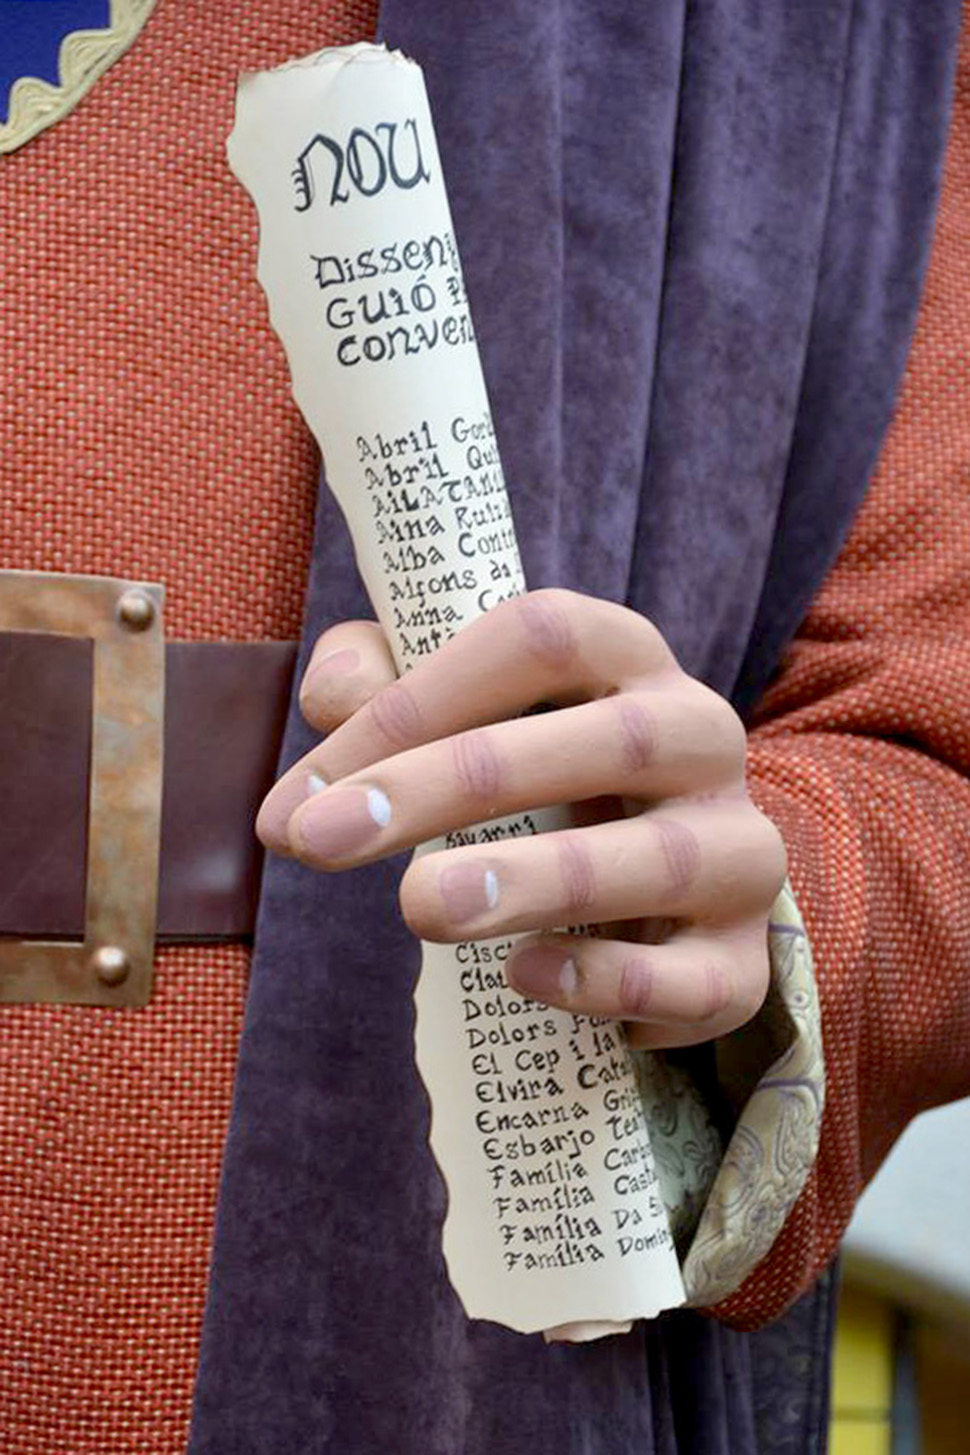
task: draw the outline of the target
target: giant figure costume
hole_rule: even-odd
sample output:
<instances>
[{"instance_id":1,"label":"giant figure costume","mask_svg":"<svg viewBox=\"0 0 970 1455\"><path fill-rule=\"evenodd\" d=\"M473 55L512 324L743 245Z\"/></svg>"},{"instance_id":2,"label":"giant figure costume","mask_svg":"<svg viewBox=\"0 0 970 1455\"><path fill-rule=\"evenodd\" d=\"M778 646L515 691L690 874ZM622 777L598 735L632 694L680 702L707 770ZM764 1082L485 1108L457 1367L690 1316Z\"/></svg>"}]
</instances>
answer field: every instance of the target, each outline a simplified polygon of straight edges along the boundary
<instances>
[{"instance_id":1,"label":"giant figure costume","mask_svg":"<svg viewBox=\"0 0 970 1455\"><path fill-rule=\"evenodd\" d=\"M425 67L528 579L624 600L656 621L687 668L763 719L753 742L754 789L787 834L795 883L819 959L834 1102L818 1168L771 1255L712 1317L684 1311L591 1347L553 1347L464 1319L440 1264L441 1186L427 1147L426 1106L412 1062L410 998L417 953L395 910L396 864L323 880L293 863L267 863L228 1141L190 1447L193 1455L397 1451L446 1455L642 1455L820 1449L831 1288L825 1279L771 1329L742 1333L781 1311L827 1260L852 1199L908 1114L966 1084L956 1031L969 1011L951 992L947 1032L923 1026L937 1064L931 1089L909 1067L878 1118L851 1090L882 1086L901 1050L883 1019L870 1026L858 986L872 983L870 955L898 985L914 961L890 901L846 917L856 835L871 875L889 874L903 853L865 820L874 782L892 800L899 774L918 777L928 817L936 795L963 815L938 857L919 926L939 925L967 840L967 713L940 739L920 716L931 685L916 615L898 610L873 657L865 606L835 589L816 639L859 643L862 658L795 656L795 688L784 655L857 516L902 376L931 239L956 54L958 6L862 2L761 12L728 0L694 5L466 4L386 0L381 30ZM230 13L202 19L162 0L141 38L70 118L6 162L14 191L83 230L86 249L124 248L125 261L106 264L97 298L79 272L73 304L55 227L11 275L36 315L41 378L26 390L27 415L6 425L22 468L46 432L62 465L35 478L36 518L19 472L4 487L16 510L4 565L164 576L174 631L197 636L286 635L302 584L308 455L242 254L246 206L217 164L223 137L200 136L192 112L227 116L232 72L364 35L373 17L348 5L306 22L253 8L244 45ZM5 1010L23 1058L56 1044L61 1117L77 1132L78 1065L95 1066L91 1037L109 1039L126 1106L151 1120L152 1090L130 1090L139 1043L157 1067L179 1068L178 1045L218 1026L216 1054L228 1068L236 1022L210 1005L240 992L243 961L237 950L191 948L161 954L157 1000L145 1013ZM169 1140L140 1125L107 1134L135 1189L142 1170L156 1201L147 1219L159 1247L180 1237L179 1167L192 1165L192 1096L176 1084L184 1073L205 1082L195 1049L157 1107ZM301 659L325 624L366 610L336 508L319 492ZM45 193L44 169L112 149L137 213L103 215L76 168ZM65 366L71 332L126 339L131 368L91 374L111 388L95 399ZM142 1427L105 1432L94 1398L71 1450L179 1449L180 1425L160 1434L141 1401ZM262 444L244 458L222 436L252 428L244 395L261 391ZM154 320L167 306L179 310L181 393ZM212 1188L212 1106L203 1168L195 1164L192 1256L198 1268L200 1187ZM149 68L165 66L173 118L156 121ZM294 706L282 750L288 763L311 744ZM141 483L127 500L117 474L134 436ZM970 673L963 649L946 660L964 705ZM89 1106L84 1146L97 1166L100 1108ZM15 1407L20 1451L48 1446ZM856 734L845 761L828 756L836 727ZM883 1048L871 1074L856 1076L860 1043ZM966 603L943 590L946 640ZM900 764L887 738L903 735L922 750ZM145 530L151 488L173 496ZM894 514L857 519L884 540ZM901 640L915 633L921 649L901 667ZM964 514L948 548L970 549ZM232 224L203 222L222 198ZM125 71L142 108L125 112ZM199 105L199 69L218 101ZM847 582L852 546L831 581ZM193 352L191 325L212 330ZM79 407L100 423L71 425Z\"/></svg>"}]
</instances>

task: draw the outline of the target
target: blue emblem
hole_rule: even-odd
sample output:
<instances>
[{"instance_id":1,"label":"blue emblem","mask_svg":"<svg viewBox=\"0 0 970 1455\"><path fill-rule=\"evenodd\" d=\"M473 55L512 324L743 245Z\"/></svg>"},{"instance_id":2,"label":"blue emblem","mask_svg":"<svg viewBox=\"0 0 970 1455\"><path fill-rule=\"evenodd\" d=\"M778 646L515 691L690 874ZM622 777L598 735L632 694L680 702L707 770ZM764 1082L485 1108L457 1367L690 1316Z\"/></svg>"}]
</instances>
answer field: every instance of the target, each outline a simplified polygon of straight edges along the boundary
<instances>
[{"instance_id":1,"label":"blue emblem","mask_svg":"<svg viewBox=\"0 0 970 1455\"><path fill-rule=\"evenodd\" d=\"M0 122L7 122L10 89L18 78L32 76L55 86L59 84L58 59L61 42L67 35L77 31L107 29L110 25L110 0L0 0Z\"/></svg>"}]
</instances>

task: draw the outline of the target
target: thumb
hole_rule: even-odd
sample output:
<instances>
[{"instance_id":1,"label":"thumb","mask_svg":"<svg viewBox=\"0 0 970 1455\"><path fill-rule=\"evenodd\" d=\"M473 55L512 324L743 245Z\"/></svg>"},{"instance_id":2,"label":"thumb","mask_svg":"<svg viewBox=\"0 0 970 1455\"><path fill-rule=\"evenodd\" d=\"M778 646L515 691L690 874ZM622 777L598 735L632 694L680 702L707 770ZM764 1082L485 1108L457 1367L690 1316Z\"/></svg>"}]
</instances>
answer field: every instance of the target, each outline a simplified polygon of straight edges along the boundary
<instances>
[{"instance_id":1,"label":"thumb","mask_svg":"<svg viewBox=\"0 0 970 1455\"><path fill-rule=\"evenodd\" d=\"M327 733L338 727L369 701L375 694L395 680L397 674L386 637L378 623L371 621L349 621L335 625L324 632L316 642L299 690L300 708L308 724Z\"/></svg>"},{"instance_id":2,"label":"thumb","mask_svg":"<svg viewBox=\"0 0 970 1455\"><path fill-rule=\"evenodd\" d=\"M300 686L299 699L301 710L310 725L324 733L339 727L380 690L394 681L397 675L385 635L377 623L370 621L348 621L331 627L317 640ZM307 763L305 759L289 769L278 782L260 809L255 825L257 834L266 847L281 855L288 856L290 852L285 827L291 814L306 797Z\"/></svg>"}]
</instances>

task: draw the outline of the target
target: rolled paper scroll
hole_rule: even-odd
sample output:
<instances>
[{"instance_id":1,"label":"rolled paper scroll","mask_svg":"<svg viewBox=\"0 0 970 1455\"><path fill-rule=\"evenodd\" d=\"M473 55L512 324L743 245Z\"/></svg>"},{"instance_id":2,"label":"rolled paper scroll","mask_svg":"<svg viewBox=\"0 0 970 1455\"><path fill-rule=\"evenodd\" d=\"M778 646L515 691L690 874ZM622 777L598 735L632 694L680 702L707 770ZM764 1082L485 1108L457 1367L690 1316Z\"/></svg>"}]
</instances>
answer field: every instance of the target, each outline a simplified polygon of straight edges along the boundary
<instances>
[{"instance_id":1,"label":"rolled paper scroll","mask_svg":"<svg viewBox=\"0 0 970 1455\"><path fill-rule=\"evenodd\" d=\"M323 451L328 482L347 518L364 582L402 673L488 608L524 590L523 575L422 74L417 64L375 45L333 49L241 81L229 154L232 167L255 201L260 221L259 276L288 358L295 397ZM683 1287L651 1150L636 1072L619 1025L549 1009L510 991L502 972L510 939L425 946L416 997L416 1057L431 1103L431 1145L449 1193L442 1243L450 1279L467 1313L524 1332L555 1331L555 1337L594 1338L684 1301ZM539 832L564 821L555 809L469 827L430 847L437 848Z\"/></svg>"}]
</instances>

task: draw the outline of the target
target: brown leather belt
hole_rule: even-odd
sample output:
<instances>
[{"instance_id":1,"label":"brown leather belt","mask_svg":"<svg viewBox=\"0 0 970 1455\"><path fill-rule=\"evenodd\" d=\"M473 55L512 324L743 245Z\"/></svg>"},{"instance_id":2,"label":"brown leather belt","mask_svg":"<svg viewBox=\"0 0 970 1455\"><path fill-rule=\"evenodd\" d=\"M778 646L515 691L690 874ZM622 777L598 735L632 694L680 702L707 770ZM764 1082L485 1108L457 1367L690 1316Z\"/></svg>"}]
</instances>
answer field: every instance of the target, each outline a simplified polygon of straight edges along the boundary
<instances>
[{"instance_id":1,"label":"brown leather belt","mask_svg":"<svg viewBox=\"0 0 970 1455\"><path fill-rule=\"evenodd\" d=\"M257 808L272 779L284 725L295 656L294 644L164 644L164 587L128 579L0 569L0 1004L34 1001L133 1008L148 1003L157 939L202 940L246 938L253 930L261 860L253 829Z\"/></svg>"},{"instance_id":2,"label":"brown leather belt","mask_svg":"<svg viewBox=\"0 0 970 1455\"><path fill-rule=\"evenodd\" d=\"M164 761L157 938L164 940L220 940L245 938L253 933L262 855L252 829L257 809L274 778L297 649L294 643L171 643L165 647ZM0 935L42 940L81 936L84 931L89 768L92 738L92 642L76 638L13 632L0 634Z\"/></svg>"}]
</instances>

